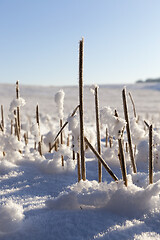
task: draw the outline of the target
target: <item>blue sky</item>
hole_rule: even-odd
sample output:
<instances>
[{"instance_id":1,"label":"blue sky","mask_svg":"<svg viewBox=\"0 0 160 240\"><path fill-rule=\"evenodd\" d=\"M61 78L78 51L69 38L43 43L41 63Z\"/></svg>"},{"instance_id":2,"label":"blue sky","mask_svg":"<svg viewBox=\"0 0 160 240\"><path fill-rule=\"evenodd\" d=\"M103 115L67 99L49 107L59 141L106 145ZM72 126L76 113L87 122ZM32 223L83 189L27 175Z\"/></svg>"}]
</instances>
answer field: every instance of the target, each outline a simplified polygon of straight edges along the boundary
<instances>
[{"instance_id":1,"label":"blue sky","mask_svg":"<svg viewBox=\"0 0 160 240\"><path fill-rule=\"evenodd\" d=\"M134 83L137 79L155 78L160 76L160 1L158 0L55 0L0 0L0 82L14 83L18 78L21 84L52 85L78 85L78 48L79 40L84 36L84 84L90 84L94 83L101 84Z\"/></svg>"}]
</instances>

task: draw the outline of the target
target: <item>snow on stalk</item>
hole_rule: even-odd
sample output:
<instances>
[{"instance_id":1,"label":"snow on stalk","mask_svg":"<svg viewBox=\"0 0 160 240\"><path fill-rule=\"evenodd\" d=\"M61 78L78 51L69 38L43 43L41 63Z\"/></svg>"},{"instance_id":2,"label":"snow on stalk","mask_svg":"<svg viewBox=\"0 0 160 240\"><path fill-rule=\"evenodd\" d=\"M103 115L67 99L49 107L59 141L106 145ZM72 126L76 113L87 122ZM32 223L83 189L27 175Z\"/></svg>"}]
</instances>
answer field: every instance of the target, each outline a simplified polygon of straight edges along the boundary
<instances>
[{"instance_id":1,"label":"snow on stalk","mask_svg":"<svg viewBox=\"0 0 160 240\"><path fill-rule=\"evenodd\" d=\"M75 153L77 153L77 163L78 183L81 179L81 176L80 161L79 148L80 144L79 140L80 142L80 133L79 128L80 130L78 119L74 116L71 115L68 119L68 124L69 122L68 127L70 132L71 130L72 134L72 139L73 155L73 159L75 159Z\"/></svg>"},{"instance_id":2,"label":"snow on stalk","mask_svg":"<svg viewBox=\"0 0 160 240\"><path fill-rule=\"evenodd\" d=\"M15 131L18 138L20 139L20 124L21 126L20 121L20 107L21 107L25 105L25 100L18 95L20 95L19 92L19 83L17 80L16 85L16 99L13 99L11 103L10 104L9 113L10 111L9 117L11 120L11 135L13 132L12 125L14 120L15 122Z\"/></svg>"},{"instance_id":3,"label":"snow on stalk","mask_svg":"<svg viewBox=\"0 0 160 240\"><path fill-rule=\"evenodd\" d=\"M114 111L109 107L103 107L100 111L100 115L101 123L106 125L108 130L108 135L109 133L110 138L115 137L115 139L117 139L122 136L123 131L126 124L126 121L118 116L118 114L116 117Z\"/></svg>"},{"instance_id":4,"label":"snow on stalk","mask_svg":"<svg viewBox=\"0 0 160 240\"><path fill-rule=\"evenodd\" d=\"M96 120L96 124L97 140L97 144L98 152L101 156L101 146L100 139L101 141L100 132L100 127L99 112L99 105L98 92L98 88L100 88L96 85L93 85L91 88L91 92L94 94L95 98L95 106ZM103 181L102 180L102 165L100 161L98 161L98 174L99 182Z\"/></svg>"},{"instance_id":5,"label":"snow on stalk","mask_svg":"<svg viewBox=\"0 0 160 240\"><path fill-rule=\"evenodd\" d=\"M60 129L61 129L63 125L63 121L64 113L63 114L64 110L64 98L65 94L63 90L58 91L55 95L55 101L57 106L58 114L60 121ZM63 134L61 131L60 138L60 143L63 144ZM62 166L64 166L64 163L63 156L61 156L62 162Z\"/></svg>"}]
</instances>

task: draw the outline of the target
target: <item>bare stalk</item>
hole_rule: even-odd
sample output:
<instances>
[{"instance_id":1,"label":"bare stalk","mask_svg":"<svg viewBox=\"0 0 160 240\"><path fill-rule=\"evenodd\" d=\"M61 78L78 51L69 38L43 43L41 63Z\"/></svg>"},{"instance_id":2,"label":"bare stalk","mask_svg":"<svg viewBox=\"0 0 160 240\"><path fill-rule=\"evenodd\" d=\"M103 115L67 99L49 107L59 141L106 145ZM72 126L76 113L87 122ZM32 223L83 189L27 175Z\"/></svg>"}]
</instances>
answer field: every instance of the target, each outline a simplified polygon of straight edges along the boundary
<instances>
[{"instance_id":1,"label":"bare stalk","mask_svg":"<svg viewBox=\"0 0 160 240\"><path fill-rule=\"evenodd\" d=\"M61 129L59 131L54 139L54 141L52 142L54 142L51 148L51 151L53 149L56 141L58 137L66 126L67 126L68 122L69 121L65 122ZM76 112L79 107L79 104L74 110L72 114L71 115L72 118L74 116Z\"/></svg>"},{"instance_id":2,"label":"bare stalk","mask_svg":"<svg viewBox=\"0 0 160 240\"><path fill-rule=\"evenodd\" d=\"M21 129L20 126L20 109L21 108L17 107L17 119L19 131L19 134ZM16 98L19 99L19 83L17 80L16 85Z\"/></svg>"},{"instance_id":3,"label":"bare stalk","mask_svg":"<svg viewBox=\"0 0 160 240\"><path fill-rule=\"evenodd\" d=\"M74 136L72 136L72 143L73 155L73 160L75 160L75 156L74 145Z\"/></svg>"},{"instance_id":4,"label":"bare stalk","mask_svg":"<svg viewBox=\"0 0 160 240\"><path fill-rule=\"evenodd\" d=\"M18 124L17 118L15 116L15 135L17 136L18 140L19 142L20 140L20 136Z\"/></svg>"},{"instance_id":5,"label":"bare stalk","mask_svg":"<svg viewBox=\"0 0 160 240\"><path fill-rule=\"evenodd\" d=\"M123 180L125 185L127 186L127 180L126 165L124 155L123 144L122 143L122 139L118 139L119 147L119 157L120 163L122 174Z\"/></svg>"},{"instance_id":6,"label":"bare stalk","mask_svg":"<svg viewBox=\"0 0 160 240\"><path fill-rule=\"evenodd\" d=\"M108 129L106 127L106 141L105 144L106 142L106 147L108 147Z\"/></svg>"},{"instance_id":7,"label":"bare stalk","mask_svg":"<svg viewBox=\"0 0 160 240\"><path fill-rule=\"evenodd\" d=\"M51 143L49 143L49 152L51 152Z\"/></svg>"},{"instance_id":8,"label":"bare stalk","mask_svg":"<svg viewBox=\"0 0 160 240\"><path fill-rule=\"evenodd\" d=\"M69 136L68 134L67 141L67 145L69 148L70 141Z\"/></svg>"},{"instance_id":9,"label":"bare stalk","mask_svg":"<svg viewBox=\"0 0 160 240\"><path fill-rule=\"evenodd\" d=\"M129 148L129 152L132 165L133 169L133 172L136 173L137 173L137 170L134 158L132 144L132 140L131 138L130 127L128 113L127 104L126 97L126 93L125 89L123 89L122 94L123 101L124 113L125 119L127 124L126 125L127 135Z\"/></svg>"},{"instance_id":10,"label":"bare stalk","mask_svg":"<svg viewBox=\"0 0 160 240\"><path fill-rule=\"evenodd\" d=\"M130 99L133 106L134 117L136 118L137 114L136 115L136 110L135 106L131 93L129 91L128 95L129 94Z\"/></svg>"},{"instance_id":11,"label":"bare stalk","mask_svg":"<svg viewBox=\"0 0 160 240\"><path fill-rule=\"evenodd\" d=\"M152 125L150 125L149 128L149 184L152 184L153 182L153 159L152 146L153 148L152 139L153 141L152 136Z\"/></svg>"},{"instance_id":12,"label":"bare stalk","mask_svg":"<svg viewBox=\"0 0 160 240\"><path fill-rule=\"evenodd\" d=\"M39 108L37 103L36 110L36 121L38 125L39 131L39 135L41 135L40 132L40 127L39 114ZM42 156L42 141L39 141L38 146L38 150L40 155Z\"/></svg>"},{"instance_id":13,"label":"bare stalk","mask_svg":"<svg viewBox=\"0 0 160 240\"><path fill-rule=\"evenodd\" d=\"M78 183L81 179L81 174L80 161L80 156L78 152L77 153L77 164L78 178Z\"/></svg>"},{"instance_id":14,"label":"bare stalk","mask_svg":"<svg viewBox=\"0 0 160 240\"><path fill-rule=\"evenodd\" d=\"M27 147L28 142L28 138L26 133L24 133L24 138L25 144Z\"/></svg>"},{"instance_id":15,"label":"bare stalk","mask_svg":"<svg viewBox=\"0 0 160 240\"><path fill-rule=\"evenodd\" d=\"M79 109L80 115L80 148L81 164L81 168L82 178L85 182L86 178L85 159L85 152L84 147L85 149L84 142L84 124L83 107L83 52L84 40L83 37L79 44L79 99L80 105Z\"/></svg>"},{"instance_id":16,"label":"bare stalk","mask_svg":"<svg viewBox=\"0 0 160 240\"><path fill-rule=\"evenodd\" d=\"M84 137L84 139L86 143L98 159L100 162L101 160L101 162L103 166L114 180L117 181L118 181L118 179L114 173L112 171L105 161L97 151L90 143L86 137Z\"/></svg>"},{"instance_id":17,"label":"bare stalk","mask_svg":"<svg viewBox=\"0 0 160 240\"><path fill-rule=\"evenodd\" d=\"M55 150L57 153L58 149L58 143L57 140L53 146L55 147Z\"/></svg>"},{"instance_id":18,"label":"bare stalk","mask_svg":"<svg viewBox=\"0 0 160 240\"><path fill-rule=\"evenodd\" d=\"M4 116L3 105L1 105L1 123L3 130L4 128Z\"/></svg>"},{"instance_id":19,"label":"bare stalk","mask_svg":"<svg viewBox=\"0 0 160 240\"><path fill-rule=\"evenodd\" d=\"M61 130L60 139L61 144L63 144L63 132ZM61 118L60 120L60 130L62 128L63 124L63 122Z\"/></svg>"},{"instance_id":20,"label":"bare stalk","mask_svg":"<svg viewBox=\"0 0 160 240\"><path fill-rule=\"evenodd\" d=\"M13 120L11 120L11 136L13 133Z\"/></svg>"},{"instance_id":21,"label":"bare stalk","mask_svg":"<svg viewBox=\"0 0 160 240\"><path fill-rule=\"evenodd\" d=\"M60 139L60 143L63 144L63 132L61 130ZM62 166L64 166L64 158L62 154L61 156ZM62 119L60 119L60 130L62 128L63 124Z\"/></svg>"},{"instance_id":22,"label":"bare stalk","mask_svg":"<svg viewBox=\"0 0 160 240\"><path fill-rule=\"evenodd\" d=\"M109 136L109 145L111 149L112 147L112 136Z\"/></svg>"},{"instance_id":23,"label":"bare stalk","mask_svg":"<svg viewBox=\"0 0 160 240\"><path fill-rule=\"evenodd\" d=\"M95 87L95 106L96 118L96 122L97 138L97 144L98 152L101 156L101 151L100 136L100 128L99 113L99 108L98 93L98 87ZM99 182L103 181L102 180L102 165L100 161L98 161L98 172Z\"/></svg>"},{"instance_id":24,"label":"bare stalk","mask_svg":"<svg viewBox=\"0 0 160 240\"><path fill-rule=\"evenodd\" d=\"M37 103L36 110L36 121L39 127L40 127L39 114L39 108Z\"/></svg>"}]
</instances>

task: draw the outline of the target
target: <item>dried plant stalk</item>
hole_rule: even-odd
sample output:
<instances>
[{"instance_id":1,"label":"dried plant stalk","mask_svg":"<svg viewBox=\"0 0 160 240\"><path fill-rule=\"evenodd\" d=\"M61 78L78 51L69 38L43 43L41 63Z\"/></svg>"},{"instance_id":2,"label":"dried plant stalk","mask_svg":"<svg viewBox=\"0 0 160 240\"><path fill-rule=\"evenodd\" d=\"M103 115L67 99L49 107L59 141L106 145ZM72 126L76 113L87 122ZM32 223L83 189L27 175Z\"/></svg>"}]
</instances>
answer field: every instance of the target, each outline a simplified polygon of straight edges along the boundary
<instances>
[{"instance_id":1,"label":"dried plant stalk","mask_svg":"<svg viewBox=\"0 0 160 240\"><path fill-rule=\"evenodd\" d=\"M68 134L67 141L67 145L69 148L70 141L69 136Z\"/></svg>"},{"instance_id":2,"label":"dried plant stalk","mask_svg":"<svg viewBox=\"0 0 160 240\"><path fill-rule=\"evenodd\" d=\"M112 147L112 136L109 136L109 145L111 149Z\"/></svg>"},{"instance_id":3,"label":"dried plant stalk","mask_svg":"<svg viewBox=\"0 0 160 240\"><path fill-rule=\"evenodd\" d=\"M108 129L106 127L106 139L105 144L107 148L108 146Z\"/></svg>"},{"instance_id":4,"label":"dried plant stalk","mask_svg":"<svg viewBox=\"0 0 160 240\"><path fill-rule=\"evenodd\" d=\"M28 143L28 138L26 133L24 133L24 138L25 144L27 147Z\"/></svg>"},{"instance_id":5,"label":"dried plant stalk","mask_svg":"<svg viewBox=\"0 0 160 240\"><path fill-rule=\"evenodd\" d=\"M51 143L49 143L49 154L51 151Z\"/></svg>"},{"instance_id":6,"label":"dried plant stalk","mask_svg":"<svg viewBox=\"0 0 160 240\"><path fill-rule=\"evenodd\" d=\"M18 140L19 142L20 140L20 136L18 124L17 118L15 116L15 135L17 136Z\"/></svg>"},{"instance_id":7,"label":"dried plant stalk","mask_svg":"<svg viewBox=\"0 0 160 240\"><path fill-rule=\"evenodd\" d=\"M128 153L128 143L126 141L126 153Z\"/></svg>"},{"instance_id":8,"label":"dried plant stalk","mask_svg":"<svg viewBox=\"0 0 160 240\"><path fill-rule=\"evenodd\" d=\"M110 175L115 181L118 181L118 179L115 174L114 174L110 168L101 156L96 150L90 143L86 137L84 137L84 139L86 143L98 159L100 161L101 161L102 164L107 171Z\"/></svg>"},{"instance_id":9,"label":"dried plant stalk","mask_svg":"<svg viewBox=\"0 0 160 240\"><path fill-rule=\"evenodd\" d=\"M60 137L60 141L62 145L63 143L63 131L61 131ZM62 128L63 124L63 122L61 118L60 120L60 130Z\"/></svg>"},{"instance_id":10,"label":"dried plant stalk","mask_svg":"<svg viewBox=\"0 0 160 240\"><path fill-rule=\"evenodd\" d=\"M20 125L20 109L21 108L17 107L17 119L19 131L19 134L21 130ZM16 85L16 98L19 99L19 83L17 80Z\"/></svg>"},{"instance_id":11,"label":"dried plant stalk","mask_svg":"<svg viewBox=\"0 0 160 240\"><path fill-rule=\"evenodd\" d=\"M136 115L136 110L135 106L131 93L129 91L128 95L129 94L130 99L133 106L134 117L136 118L137 114Z\"/></svg>"},{"instance_id":12,"label":"dried plant stalk","mask_svg":"<svg viewBox=\"0 0 160 240\"><path fill-rule=\"evenodd\" d=\"M64 166L64 159L63 155L61 155L62 167Z\"/></svg>"},{"instance_id":13,"label":"dried plant stalk","mask_svg":"<svg viewBox=\"0 0 160 240\"><path fill-rule=\"evenodd\" d=\"M37 103L36 110L36 121L38 125L39 131L39 135L41 135L40 132L40 127L39 114L39 108ZM41 141L38 142L38 150L41 156L42 156L42 139L41 137Z\"/></svg>"},{"instance_id":14,"label":"dried plant stalk","mask_svg":"<svg viewBox=\"0 0 160 240\"><path fill-rule=\"evenodd\" d=\"M125 161L123 148L122 139L118 139L119 149L119 157L120 163L122 174L123 180L125 185L127 186L128 185L127 180L126 165Z\"/></svg>"},{"instance_id":15,"label":"dried plant stalk","mask_svg":"<svg viewBox=\"0 0 160 240\"><path fill-rule=\"evenodd\" d=\"M86 173L85 160L85 156L84 135L84 124L83 107L83 52L84 40L82 39L79 44L79 99L80 105L79 109L80 115L80 148L81 164L81 168L82 178L85 182L86 178Z\"/></svg>"},{"instance_id":16,"label":"dried plant stalk","mask_svg":"<svg viewBox=\"0 0 160 240\"><path fill-rule=\"evenodd\" d=\"M77 164L78 178L78 183L81 179L81 174L80 161L80 156L78 152L77 153Z\"/></svg>"},{"instance_id":17,"label":"dried plant stalk","mask_svg":"<svg viewBox=\"0 0 160 240\"><path fill-rule=\"evenodd\" d=\"M1 124L0 123L0 128L3 133L4 130Z\"/></svg>"},{"instance_id":18,"label":"dried plant stalk","mask_svg":"<svg viewBox=\"0 0 160 240\"><path fill-rule=\"evenodd\" d=\"M153 147L152 140L152 125L150 125L149 128L149 184L152 184L153 182L153 154L152 151L153 153L152 148Z\"/></svg>"},{"instance_id":19,"label":"dried plant stalk","mask_svg":"<svg viewBox=\"0 0 160 240\"><path fill-rule=\"evenodd\" d=\"M95 105L96 119L96 123L97 139L97 144L98 152L101 156L101 151L100 136L100 127L99 112L99 108L98 93L98 87L95 87ZM100 161L98 161L98 174L99 182L103 181L102 180L102 165Z\"/></svg>"},{"instance_id":20,"label":"dried plant stalk","mask_svg":"<svg viewBox=\"0 0 160 240\"><path fill-rule=\"evenodd\" d=\"M58 149L58 143L57 140L53 146L55 147L55 150L57 153Z\"/></svg>"},{"instance_id":21,"label":"dried plant stalk","mask_svg":"<svg viewBox=\"0 0 160 240\"><path fill-rule=\"evenodd\" d=\"M4 116L3 105L1 105L1 124L4 131Z\"/></svg>"},{"instance_id":22,"label":"dried plant stalk","mask_svg":"<svg viewBox=\"0 0 160 240\"><path fill-rule=\"evenodd\" d=\"M60 143L63 144L63 131L61 131L60 138ZM64 166L64 159L63 155L61 155L62 167ZM62 119L60 119L60 130L62 128L63 124Z\"/></svg>"},{"instance_id":23,"label":"dried plant stalk","mask_svg":"<svg viewBox=\"0 0 160 240\"><path fill-rule=\"evenodd\" d=\"M73 160L75 160L75 156L74 145L74 136L72 136L72 146L73 152L72 150L73 154Z\"/></svg>"},{"instance_id":24,"label":"dried plant stalk","mask_svg":"<svg viewBox=\"0 0 160 240\"><path fill-rule=\"evenodd\" d=\"M123 101L124 113L125 119L127 124L126 125L127 136L128 140L129 150L130 157L133 169L133 172L136 173L137 173L137 170L135 162L133 153L132 142L130 130L130 127L128 115L127 103L126 98L126 93L125 89L123 89L122 94Z\"/></svg>"},{"instance_id":25,"label":"dried plant stalk","mask_svg":"<svg viewBox=\"0 0 160 240\"><path fill-rule=\"evenodd\" d=\"M54 139L54 141L52 142L54 142L51 148L51 150L52 150L58 137L61 133L63 129L67 126L68 122L69 121L65 122L61 129L59 131ZM79 107L79 104L74 110L72 114L71 115L72 118L74 116L76 112Z\"/></svg>"},{"instance_id":26,"label":"dried plant stalk","mask_svg":"<svg viewBox=\"0 0 160 240\"><path fill-rule=\"evenodd\" d=\"M37 104L36 109L36 121L39 127L40 127L39 114L39 108Z\"/></svg>"},{"instance_id":27,"label":"dried plant stalk","mask_svg":"<svg viewBox=\"0 0 160 240\"><path fill-rule=\"evenodd\" d=\"M13 133L13 120L11 120L11 136Z\"/></svg>"}]
</instances>

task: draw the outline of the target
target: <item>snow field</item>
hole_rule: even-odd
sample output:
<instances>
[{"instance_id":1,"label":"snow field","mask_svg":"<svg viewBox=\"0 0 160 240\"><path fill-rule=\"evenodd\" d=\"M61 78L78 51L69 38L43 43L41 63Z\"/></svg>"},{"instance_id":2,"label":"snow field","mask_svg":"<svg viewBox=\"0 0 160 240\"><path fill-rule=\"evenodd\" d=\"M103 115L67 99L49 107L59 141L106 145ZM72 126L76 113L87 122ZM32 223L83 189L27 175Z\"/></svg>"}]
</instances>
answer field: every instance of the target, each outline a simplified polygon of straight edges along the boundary
<instances>
[{"instance_id":1,"label":"snow field","mask_svg":"<svg viewBox=\"0 0 160 240\"><path fill-rule=\"evenodd\" d=\"M86 159L87 179L86 181L77 182L77 161L73 160L72 135L74 136L74 147L75 153L79 148L78 140L79 136L79 130L78 114L72 117L70 115L77 104L77 97L75 93L67 88L63 90L56 89L53 95L53 106L49 108L50 98L40 101L40 132L43 137L42 146L42 155L41 157L36 146L34 150L34 142L40 142L39 129L36 122L35 115L31 109L33 104L27 102L27 100L11 101L11 106L8 110L10 119L7 119L5 110L5 132L0 132L0 180L1 186L0 193L1 197L0 214L0 239L97 239L160 239L159 222L160 203L159 199L160 189L160 165L159 157L160 139L158 130L156 128L153 135L154 145L153 151L154 159L154 184L148 185L148 129L145 129L143 122L145 114L143 111L138 123L130 111L130 118L133 146L136 145L136 150L135 157L138 170L137 174L133 174L129 155L125 150L125 156L127 167L128 188L126 188L122 180L118 155L118 144L117 140L125 127L125 123L121 106L117 93L121 95L121 88L110 87L101 89L101 86L99 89L100 94L101 116L101 138L102 156L107 163L119 179L118 183L114 182L108 173L103 168L103 182L98 184L98 168L97 160L91 151L87 149L85 155ZM96 147L95 119L93 101L93 96L89 92L89 88L86 88L85 100L89 106L85 112L85 134L91 143ZM49 151L49 143L53 144L55 136L59 130L59 117L69 122L64 131L64 139L65 143L59 147L57 152L53 150L50 154ZM21 142L14 135L10 136L10 120L15 118L13 110L20 106L22 127L21 134ZM111 91L112 96L117 96L117 106L102 106L101 98ZM106 126L109 130L109 135L113 137L112 144L112 148L105 146L105 134ZM39 93L35 88L29 88L28 93L33 94L31 103ZM26 147L23 136L28 131L28 144ZM50 89L45 89L44 95L46 99ZM70 137L70 145L66 146L68 133ZM118 111L119 117L114 116L115 107ZM64 167L62 167L61 155L64 155ZM146 94L146 89L137 89L144 94ZM127 141L125 130L124 132L124 142ZM151 119L149 116L146 120L149 124ZM153 106L148 111L150 114L153 110ZM43 107L43 102L47 103L47 107ZM5 94L2 103L6 97L8 106L8 100ZM158 123L153 121L153 124L158 125ZM136 85L132 92L138 87ZM51 109L53 109L54 115L52 113ZM66 96L67 100L63 101Z\"/></svg>"}]
</instances>

